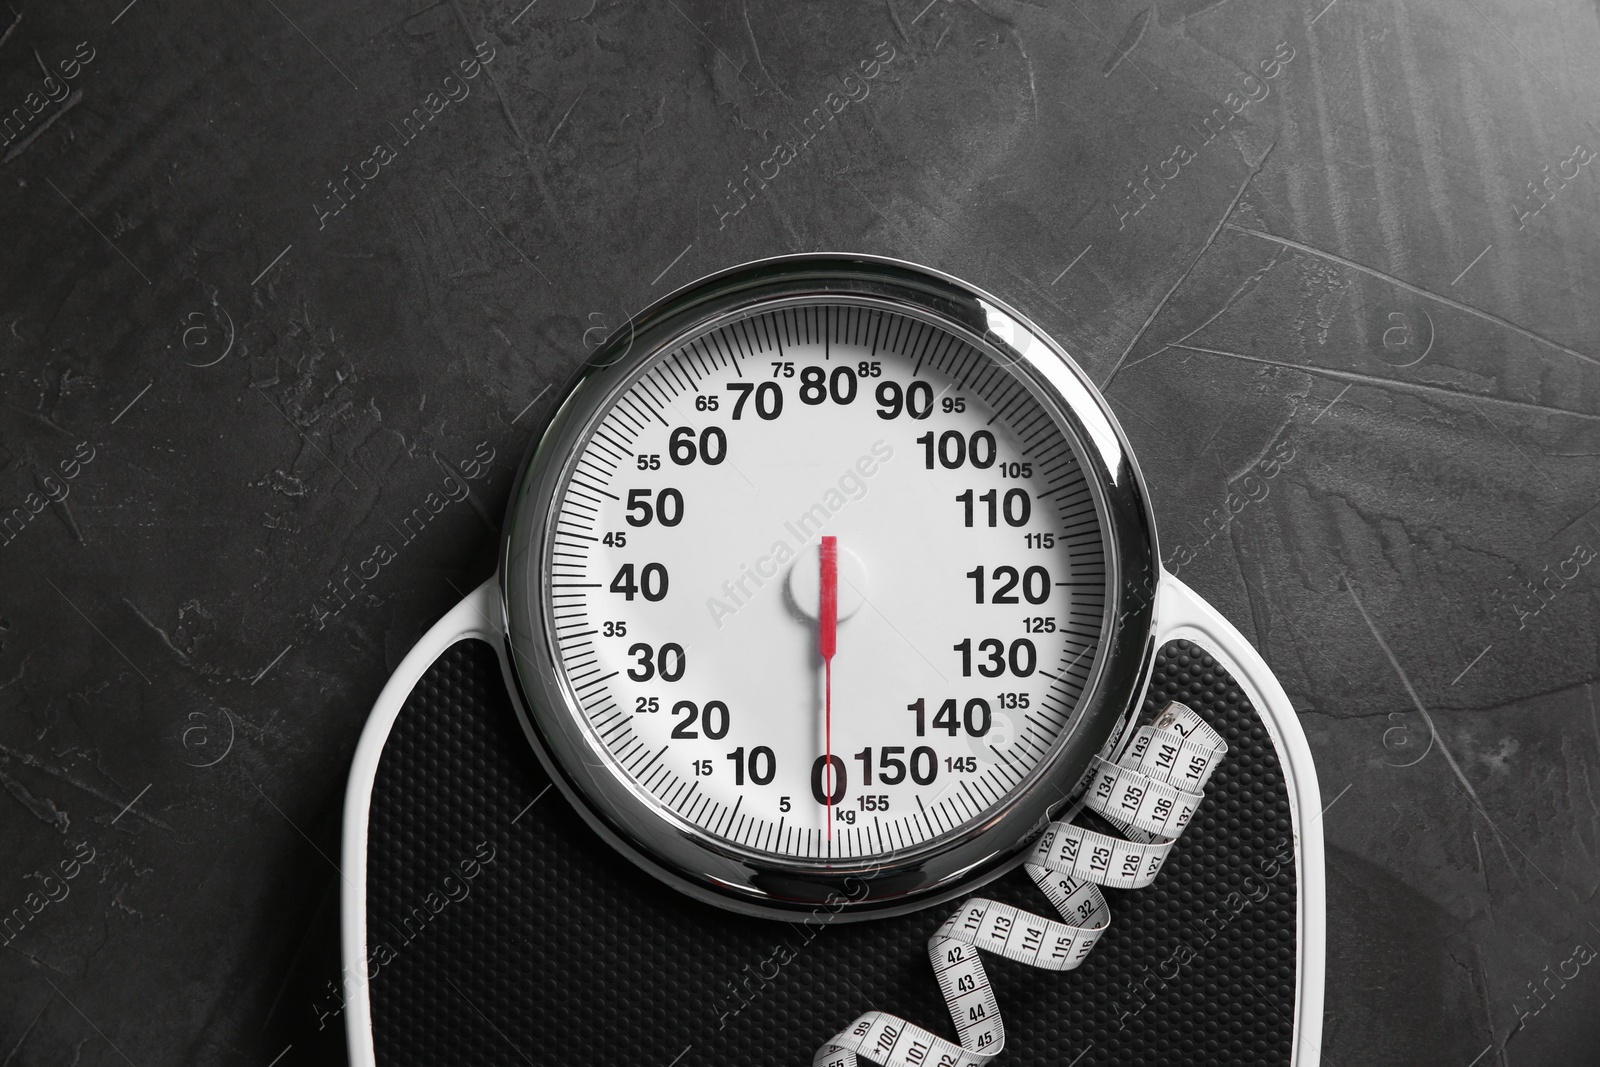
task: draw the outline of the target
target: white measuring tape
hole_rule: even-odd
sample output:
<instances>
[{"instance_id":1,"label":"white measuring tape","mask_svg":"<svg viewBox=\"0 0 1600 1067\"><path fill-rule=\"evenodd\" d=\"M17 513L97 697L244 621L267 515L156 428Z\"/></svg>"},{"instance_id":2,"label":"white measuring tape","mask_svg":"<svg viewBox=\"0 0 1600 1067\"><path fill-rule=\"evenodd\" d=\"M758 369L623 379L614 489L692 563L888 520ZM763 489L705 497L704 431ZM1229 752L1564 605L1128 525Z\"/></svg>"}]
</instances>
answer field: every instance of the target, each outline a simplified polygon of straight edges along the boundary
<instances>
[{"instance_id":1,"label":"white measuring tape","mask_svg":"<svg viewBox=\"0 0 1600 1067\"><path fill-rule=\"evenodd\" d=\"M1169 702L1153 722L1139 729L1127 751L1115 764L1097 756L1088 773L1085 806L1101 815L1125 836L1115 837L1058 820L1045 831L1024 867L1063 919L1045 918L987 898L972 898L929 938L929 959L961 1040L959 1045L893 1015L875 1011L864 1014L817 1050L812 1067L856 1067L859 1057L890 1067L981 1067L1004 1049L1004 1027L978 949L1046 970L1063 971L1077 968L1109 925L1110 912L1099 886L1138 890L1150 884L1200 802L1206 782L1228 749L1220 735L1187 706Z\"/></svg>"}]
</instances>

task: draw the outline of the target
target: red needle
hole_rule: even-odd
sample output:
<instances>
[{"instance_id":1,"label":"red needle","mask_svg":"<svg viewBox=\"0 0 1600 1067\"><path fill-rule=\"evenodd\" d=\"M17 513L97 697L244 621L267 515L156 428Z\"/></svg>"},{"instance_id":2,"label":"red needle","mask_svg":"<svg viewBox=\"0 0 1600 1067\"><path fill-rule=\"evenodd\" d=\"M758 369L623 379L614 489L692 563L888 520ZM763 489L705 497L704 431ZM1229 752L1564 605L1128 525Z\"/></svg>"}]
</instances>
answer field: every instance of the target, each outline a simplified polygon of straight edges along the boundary
<instances>
[{"instance_id":1,"label":"red needle","mask_svg":"<svg viewBox=\"0 0 1600 1067\"><path fill-rule=\"evenodd\" d=\"M819 647L825 666L825 764L828 840L832 839L832 772L831 733L831 664L837 645L837 590L838 578L837 555L837 537L825 535L821 540L821 582L819 620Z\"/></svg>"}]
</instances>

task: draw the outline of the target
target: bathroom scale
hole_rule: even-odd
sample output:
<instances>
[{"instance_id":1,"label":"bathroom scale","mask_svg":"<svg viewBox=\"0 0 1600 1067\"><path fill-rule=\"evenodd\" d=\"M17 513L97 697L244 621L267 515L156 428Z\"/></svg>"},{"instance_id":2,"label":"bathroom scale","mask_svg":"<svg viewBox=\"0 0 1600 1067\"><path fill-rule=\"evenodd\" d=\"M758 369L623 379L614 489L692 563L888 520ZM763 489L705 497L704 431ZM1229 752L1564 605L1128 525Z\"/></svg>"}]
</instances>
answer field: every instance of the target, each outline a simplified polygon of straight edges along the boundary
<instances>
[{"instance_id":1,"label":"bathroom scale","mask_svg":"<svg viewBox=\"0 0 1600 1067\"><path fill-rule=\"evenodd\" d=\"M1319 1064L1324 972L1323 852L1316 771L1292 705L1260 655L1217 611L1161 566L1149 497L1127 440L1102 396L1062 346L1001 300L936 270L870 255L795 255L735 267L688 285L635 316L580 366L531 443L510 494L497 573L448 612L405 657L376 702L353 759L342 828L342 999L353 1065L783 1064L975 1067L985 1064Z\"/></svg>"}]
</instances>

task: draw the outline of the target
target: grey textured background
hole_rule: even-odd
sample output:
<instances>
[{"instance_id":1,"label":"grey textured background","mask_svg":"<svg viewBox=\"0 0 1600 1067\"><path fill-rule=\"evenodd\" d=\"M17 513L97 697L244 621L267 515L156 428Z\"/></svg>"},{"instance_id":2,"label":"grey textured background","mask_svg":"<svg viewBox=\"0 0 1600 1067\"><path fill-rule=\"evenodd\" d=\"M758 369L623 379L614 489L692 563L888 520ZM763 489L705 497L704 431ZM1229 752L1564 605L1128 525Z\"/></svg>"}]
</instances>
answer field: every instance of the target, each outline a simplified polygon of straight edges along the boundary
<instances>
[{"instance_id":1,"label":"grey textured background","mask_svg":"<svg viewBox=\"0 0 1600 1067\"><path fill-rule=\"evenodd\" d=\"M781 251L863 250L927 262L1001 294L1065 342L1105 390L1137 448L1162 521L1163 555L1264 650L1302 714L1325 790L1329 901L1328 1064L1566 1064L1600 1055L1600 976L1575 945L1600 946L1600 728L1595 707L1600 389L1595 163L1576 147L1600 147L1600 6L1585 0L1224 0L743 4L690 0L310 4L303 1L12 3L0 9L0 118L22 108L0 162L0 535L0 911L22 907L72 855L94 855L0 952L0 1064L293 1064L338 1061L340 1020L325 1015L339 877L331 865L346 767L367 710L404 650L491 565L496 527L514 465L561 379L626 314L704 272ZM495 462L337 614L319 597L480 447ZM730 190L884 41L896 57L743 211ZM408 143L396 127L482 43L494 59ZM384 140L396 155L336 216L326 183L358 168ZM1209 142L1195 127L1232 92L1243 109ZM31 114L47 70L75 94Z\"/></svg>"}]
</instances>

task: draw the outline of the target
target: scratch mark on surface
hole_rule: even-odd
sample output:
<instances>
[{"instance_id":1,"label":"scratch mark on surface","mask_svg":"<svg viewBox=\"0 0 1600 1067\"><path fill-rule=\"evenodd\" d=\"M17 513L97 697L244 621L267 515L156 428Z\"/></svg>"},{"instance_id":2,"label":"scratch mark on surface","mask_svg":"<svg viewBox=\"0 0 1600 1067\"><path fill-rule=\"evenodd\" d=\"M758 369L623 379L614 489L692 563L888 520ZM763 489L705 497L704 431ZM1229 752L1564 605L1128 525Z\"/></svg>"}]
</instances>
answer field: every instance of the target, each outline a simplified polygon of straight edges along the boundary
<instances>
[{"instance_id":1,"label":"scratch mark on surface","mask_svg":"<svg viewBox=\"0 0 1600 1067\"><path fill-rule=\"evenodd\" d=\"M571 113L586 92L588 87L585 86L565 111L547 139L545 147L548 149L566 123Z\"/></svg>"},{"instance_id":2,"label":"scratch mark on surface","mask_svg":"<svg viewBox=\"0 0 1600 1067\"><path fill-rule=\"evenodd\" d=\"M1276 251L1266 265L1248 275L1225 301L1221 307L1204 321L1175 341L1168 342L1147 356L1126 364L1125 369L1130 369L1159 356L1169 348L1189 339L1204 329L1234 307L1241 300L1254 291L1266 274L1275 268L1283 253L1281 249Z\"/></svg>"},{"instance_id":3,"label":"scratch mark on surface","mask_svg":"<svg viewBox=\"0 0 1600 1067\"><path fill-rule=\"evenodd\" d=\"M1262 231L1229 223L1228 228L1318 257L1389 283L1413 294L1436 301L1454 309L1507 329L1588 363L1600 365L1600 359L1576 350L1502 317L1425 289L1379 270L1303 243Z\"/></svg>"},{"instance_id":4,"label":"scratch mark on surface","mask_svg":"<svg viewBox=\"0 0 1600 1067\"><path fill-rule=\"evenodd\" d=\"M1591 715L1591 722L1595 735L1597 752L1600 752L1600 717L1597 717L1592 683L1585 683L1585 689Z\"/></svg>"},{"instance_id":5,"label":"scratch mark on surface","mask_svg":"<svg viewBox=\"0 0 1600 1067\"><path fill-rule=\"evenodd\" d=\"M1430 395L1439 395L1473 402L1485 400L1508 407L1549 415L1559 415L1591 420L1600 420L1600 414L1584 412L1489 395L1480 396L1427 383L1405 381L1357 372L1290 363L1217 348L1173 342L1167 347L1297 371L1331 379L1375 386L1381 388L1392 388Z\"/></svg>"},{"instance_id":6,"label":"scratch mark on surface","mask_svg":"<svg viewBox=\"0 0 1600 1067\"><path fill-rule=\"evenodd\" d=\"M1490 1009L1490 970L1483 965L1483 946L1474 941L1472 945L1472 954L1478 962L1476 978L1483 980L1474 982L1483 998L1483 1028L1489 1031L1492 1038L1494 1034L1494 1013ZM1494 908L1490 908L1490 921L1494 921Z\"/></svg>"},{"instance_id":7,"label":"scratch mark on surface","mask_svg":"<svg viewBox=\"0 0 1600 1067\"><path fill-rule=\"evenodd\" d=\"M1084 21L1090 25L1091 29L1108 44L1117 47L1075 0L1067 0L1070 6L1077 11ZM1141 67L1125 54L1130 66L1134 68L1159 96L1161 88L1145 73Z\"/></svg>"},{"instance_id":8,"label":"scratch mark on surface","mask_svg":"<svg viewBox=\"0 0 1600 1067\"><path fill-rule=\"evenodd\" d=\"M22 21L23 17L21 13L14 12L15 16L12 22L0 36L0 48L8 41ZM10 1057L8 1056L8 1063Z\"/></svg>"},{"instance_id":9,"label":"scratch mark on surface","mask_svg":"<svg viewBox=\"0 0 1600 1067\"><path fill-rule=\"evenodd\" d=\"M669 5L673 7L685 21L689 23L702 38L743 78L759 93L759 87L740 65L735 63L699 26L682 10L674 0L668 0Z\"/></svg>"},{"instance_id":10,"label":"scratch mark on surface","mask_svg":"<svg viewBox=\"0 0 1600 1067\"><path fill-rule=\"evenodd\" d=\"M121 597L122 601L133 611L137 618L158 635L164 645L186 663L189 661L189 656L181 649L176 646L165 631L142 613L138 606L126 597Z\"/></svg>"},{"instance_id":11,"label":"scratch mark on surface","mask_svg":"<svg viewBox=\"0 0 1600 1067\"><path fill-rule=\"evenodd\" d=\"M254 390L266 402L276 410L296 431L299 436L331 466L335 469L346 482L359 492L359 487L331 459L325 452L313 442L300 426L289 416L287 412L268 396L262 387L255 385Z\"/></svg>"},{"instance_id":12,"label":"scratch mark on surface","mask_svg":"<svg viewBox=\"0 0 1600 1067\"><path fill-rule=\"evenodd\" d=\"M72 514L71 507L64 499L57 501L52 501L51 514L61 522L74 541L84 545L85 541L81 530Z\"/></svg>"},{"instance_id":13,"label":"scratch mark on surface","mask_svg":"<svg viewBox=\"0 0 1600 1067\"><path fill-rule=\"evenodd\" d=\"M1038 98L1034 68L1030 58L1023 46L1020 33L1016 33L1015 38L1018 49L1027 67L1034 122L1038 121Z\"/></svg>"},{"instance_id":14,"label":"scratch mark on surface","mask_svg":"<svg viewBox=\"0 0 1600 1067\"><path fill-rule=\"evenodd\" d=\"M359 88L331 58L272 0L265 0L283 19L289 25L351 86L353 90L359 91ZM112 21L112 25L117 21L133 7L137 0L132 0Z\"/></svg>"},{"instance_id":15,"label":"scratch mark on surface","mask_svg":"<svg viewBox=\"0 0 1600 1067\"><path fill-rule=\"evenodd\" d=\"M1347 576L1342 576L1342 580L1364 622L1399 678L1408 696L1428 727L1452 771L1474 802L1478 801L1477 794L1441 738L1429 713L1422 703L1412 683L1389 646L1376 627Z\"/></svg>"},{"instance_id":16,"label":"scratch mark on surface","mask_svg":"<svg viewBox=\"0 0 1600 1067\"><path fill-rule=\"evenodd\" d=\"M24 677L26 666L32 654L31 649L24 654L22 661L19 665L16 674L10 678L0 683L0 689L5 689L18 682ZM0 1067L4 1067L1 1063Z\"/></svg>"},{"instance_id":17,"label":"scratch mark on surface","mask_svg":"<svg viewBox=\"0 0 1600 1067\"><path fill-rule=\"evenodd\" d=\"M527 142L511 111L492 69L486 65L482 68L495 92L502 113L523 151L525 158L528 152ZM469 46L475 46L474 34L466 18L458 0L451 0L451 5L455 12Z\"/></svg>"},{"instance_id":18,"label":"scratch mark on surface","mask_svg":"<svg viewBox=\"0 0 1600 1067\"><path fill-rule=\"evenodd\" d=\"M100 228L47 177L44 181L52 188L63 201L67 202L82 219L135 270L148 285L154 285L144 273Z\"/></svg>"},{"instance_id":19,"label":"scratch mark on surface","mask_svg":"<svg viewBox=\"0 0 1600 1067\"><path fill-rule=\"evenodd\" d=\"M1531 456L1514 441L1474 402L1473 406L1481 418L1496 431L1499 436L1525 459L1533 470L1554 490L1560 492L1554 481L1534 462ZM1594 528L1592 523L1585 519L1585 523Z\"/></svg>"},{"instance_id":20,"label":"scratch mark on surface","mask_svg":"<svg viewBox=\"0 0 1600 1067\"><path fill-rule=\"evenodd\" d=\"M147 684L151 684L149 679L125 653L109 639L101 629L80 609L66 595L54 582L47 578L45 580L91 627L98 634L134 669Z\"/></svg>"},{"instance_id":21,"label":"scratch mark on surface","mask_svg":"<svg viewBox=\"0 0 1600 1067\"><path fill-rule=\"evenodd\" d=\"M1474 846L1478 870L1483 879L1485 891L1485 900L1491 924L1494 922L1492 908L1492 897L1488 880L1486 866L1484 862L1481 850L1481 845L1477 836L1475 826L1470 830Z\"/></svg>"},{"instance_id":22,"label":"scratch mark on surface","mask_svg":"<svg viewBox=\"0 0 1600 1067\"><path fill-rule=\"evenodd\" d=\"M1268 452L1278 445L1286 430L1293 424L1297 409L1292 407L1290 411L1281 418L1278 424L1266 438L1258 452L1243 463L1233 472L1224 476L1224 485L1231 488L1236 483L1256 469L1266 457Z\"/></svg>"},{"instance_id":23,"label":"scratch mark on surface","mask_svg":"<svg viewBox=\"0 0 1600 1067\"><path fill-rule=\"evenodd\" d=\"M48 1002L38 1012L7 1055L4 1061L0 1061L0 1067L8 1067L45 1011L48 1006ZM0 44L4 44L4 38L0 36ZM17 22L20 22L22 16L18 15ZM12 28L16 25L14 21Z\"/></svg>"},{"instance_id":24,"label":"scratch mark on surface","mask_svg":"<svg viewBox=\"0 0 1600 1067\"><path fill-rule=\"evenodd\" d=\"M1258 186L1252 186L1254 193L1270 208L1304 238L1304 232L1295 222L1292 216L1267 195L1265 191Z\"/></svg>"},{"instance_id":25,"label":"scratch mark on surface","mask_svg":"<svg viewBox=\"0 0 1600 1067\"><path fill-rule=\"evenodd\" d=\"M1501 30L1473 0L1467 0L1468 5L1472 7L1483 19L1527 64L1556 92L1562 93L1561 89L1518 47L1514 41Z\"/></svg>"},{"instance_id":26,"label":"scratch mark on surface","mask_svg":"<svg viewBox=\"0 0 1600 1067\"><path fill-rule=\"evenodd\" d=\"M72 440L78 440L79 436L56 423L41 411L35 411L24 409L12 404L7 404L13 411L25 418L33 420L46 427Z\"/></svg>"},{"instance_id":27,"label":"scratch mark on surface","mask_svg":"<svg viewBox=\"0 0 1600 1067\"><path fill-rule=\"evenodd\" d=\"M51 799L36 797L24 785L0 771L0 785L9 793L30 813L46 825L55 829L64 835L70 827L70 819L67 813L58 808Z\"/></svg>"},{"instance_id":28,"label":"scratch mark on surface","mask_svg":"<svg viewBox=\"0 0 1600 1067\"><path fill-rule=\"evenodd\" d=\"M1108 77L1129 56L1141 39L1151 16L1150 8L1146 8L1133 16L1119 41L1114 47L1114 54L1102 68L1102 77Z\"/></svg>"},{"instance_id":29,"label":"scratch mark on surface","mask_svg":"<svg viewBox=\"0 0 1600 1067\"><path fill-rule=\"evenodd\" d=\"M90 1025L101 1038L107 1042L130 1067L136 1067L133 1063L111 1039L107 1036L100 1029L53 981L46 977L46 981L73 1009L84 1021Z\"/></svg>"},{"instance_id":30,"label":"scratch mark on surface","mask_svg":"<svg viewBox=\"0 0 1600 1067\"><path fill-rule=\"evenodd\" d=\"M75 89L52 114L49 118L31 132L26 138L9 149L3 158L0 158L0 165L7 164L19 156L36 139L43 134L56 122L80 103L83 97L82 89Z\"/></svg>"},{"instance_id":31,"label":"scratch mark on surface","mask_svg":"<svg viewBox=\"0 0 1600 1067\"><path fill-rule=\"evenodd\" d=\"M1474 985L1480 993L1483 1009L1485 1013L1485 1028L1491 1038L1493 1037L1493 1016L1490 1008L1487 969L1484 962L1481 946L1478 942L1474 941L1472 945L1477 967L1474 973Z\"/></svg>"},{"instance_id":32,"label":"scratch mark on surface","mask_svg":"<svg viewBox=\"0 0 1600 1067\"><path fill-rule=\"evenodd\" d=\"M852 188L871 209L876 214L888 225L909 245L916 247L909 237L884 214L846 175L838 175Z\"/></svg>"},{"instance_id":33,"label":"scratch mark on surface","mask_svg":"<svg viewBox=\"0 0 1600 1067\"><path fill-rule=\"evenodd\" d=\"M909 41L909 37L904 25L900 19L896 11L892 0L885 0L886 6L891 19L903 41ZM4 43L1 39L0 43Z\"/></svg>"},{"instance_id":34,"label":"scratch mark on surface","mask_svg":"<svg viewBox=\"0 0 1600 1067\"><path fill-rule=\"evenodd\" d=\"M0 755L7 759L16 759L24 765L35 769L62 781L113 807L120 807L121 801L98 789L77 780L64 771L46 764L43 760L36 756L0 745ZM156 818L135 810L133 817L160 827L177 836L175 828Z\"/></svg>"},{"instance_id":35,"label":"scratch mark on surface","mask_svg":"<svg viewBox=\"0 0 1600 1067\"><path fill-rule=\"evenodd\" d=\"M469 197L446 176L445 180L466 202L476 210L483 219L502 239L514 251L553 288L553 283L549 278L528 255L508 237L504 232L487 214L483 207L479 205Z\"/></svg>"},{"instance_id":36,"label":"scratch mark on surface","mask_svg":"<svg viewBox=\"0 0 1600 1067\"><path fill-rule=\"evenodd\" d=\"M28 952L18 949L13 944L4 944L5 948L27 959L35 965L52 971L64 977L72 977L66 972Z\"/></svg>"},{"instance_id":37,"label":"scratch mark on surface","mask_svg":"<svg viewBox=\"0 0 1600 1067\"><path fill-rule=\"evenodd\" d=\"M781 88L764 65L750 19L747 3L741 3L744 24L751 44L754 61L758 69L775 91L786 100L793 102L791 97Z\"/></svg>"},{"instance_id":38,"label":"scratch mark on surface","mask_svg":"<svg viewBox=\"0 0 1600 1067\"><path fill-rule=\"evenodd\" d=\"M1560 888L1517 844L1502 833L1484 809L1474 789L1438 732L1430 714L1422 703L1412 683L1388 644L1380 634L1355 591L1347 576L1341 576L1346 588L1350 593L1360 615L1398 676L1409 698L1429 729L1433 742L1437 744L1445 760L1471 803L1495 832L1501 842L1502 852L1508 842L1528 864L1556 889Z\"/></svg>"},{"instance_id":39,"label":"scratch mark on surface","mask_svg":"<svg viewBox=\"0 0 1600 1067\"><path fill-rule=\"evenodd\" d=\"M1165 432L1162 427L1158 426L1148 418L1123 399L1118 397L1108 396L1107 401L1114 407L1137 419L1159 435Z\"/></svg>"},{"instance_id":40,"label":"scratch mark on surface","mask_svg":"<svg viewBox=\"0 0 1600 1067\"><path fill-rule=\"evenodd\" d=\"M1253 170L1241 183L1207 239L1186 268L1150 313L1121 354L1100 387L1101 392L1105 392L1110 386L1132 350L1177 290L1185 282L1206 252L1210 249L1235 209L1254 175ZM1266 156L1261 160L1264 165Z\"/></svg>"},{"instance_id":41,"label":"scratch mark on surface","mask_svg":"<svg viewBox=\"0 0 1600 1067\"><path fill-rule=\"evenodd\" d=\"M1324 649L1323 642L1310 640L1286 615L1272 615L1270 607L1273 601L1244 575L1242 563L1236 572L1240 578L1266 608L1266 612L1272 621L1281 621L1299 638L1302 647L1311 647L1326 662L1329 667L1349 685L1353 687L1354 683L1337 665Z\"/></svg>"}]
</instances>

